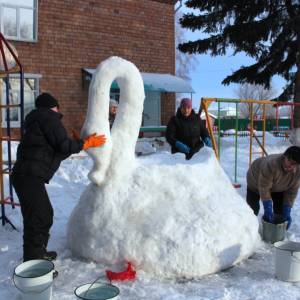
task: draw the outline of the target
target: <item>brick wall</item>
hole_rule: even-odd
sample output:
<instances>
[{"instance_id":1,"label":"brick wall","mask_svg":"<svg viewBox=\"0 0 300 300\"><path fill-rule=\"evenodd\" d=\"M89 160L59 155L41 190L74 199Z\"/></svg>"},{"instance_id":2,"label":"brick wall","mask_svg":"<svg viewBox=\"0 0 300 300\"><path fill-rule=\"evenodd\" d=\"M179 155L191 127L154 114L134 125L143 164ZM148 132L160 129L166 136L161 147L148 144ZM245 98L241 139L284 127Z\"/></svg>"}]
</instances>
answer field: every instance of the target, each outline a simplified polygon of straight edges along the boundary
<instances>
[{"instance_id":1,"label":"brick wall","mask_svg":"<svg viewBox=\"0 0 300 300\"><path fill-rule=\"evenodd\" d=\"M60 102L65 124L68 128L80 128L84 121L87 105L87 91L82 89L81 69L85 67L95 68L101 61L113 55L119 56L131 61L143 72L169 73L174 74L175 70L174 27L174 10L173 1L141 0L38 0L38 43L12 42L16 47L26 73L41 74L40 87L41 91L51 92ZM162 119L165 124L166 115L174 113L175 99L168 95L167 100L162 100Z\"/></svg>"},{"instance_id":2,"label":"brick wall","mask_svg":"<svg viewBox=\"0 0 300 300\"><path fill-rule=\"evenodd\" d=\"M161 119L162 125L167 125L168 122L171 116L173 116L175 113L175 93L162 93L161 98Z\"/></svg>"}]
</instances>

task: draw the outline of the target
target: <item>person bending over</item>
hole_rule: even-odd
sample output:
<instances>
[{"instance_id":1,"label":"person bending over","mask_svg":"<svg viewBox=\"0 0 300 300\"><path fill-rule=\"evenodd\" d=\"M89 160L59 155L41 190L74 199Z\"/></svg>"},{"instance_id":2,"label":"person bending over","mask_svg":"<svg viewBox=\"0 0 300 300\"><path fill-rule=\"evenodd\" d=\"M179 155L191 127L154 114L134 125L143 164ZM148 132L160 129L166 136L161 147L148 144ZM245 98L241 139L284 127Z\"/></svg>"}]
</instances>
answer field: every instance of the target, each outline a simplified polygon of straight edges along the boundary
<instances>
[{"instance_id":1,"label":"person bending over","mask_svg":"<svg viewBox=\"0 0 300 300\"><path fill-rule=\"evenodd\" d=\"M292 221L291 214L291 210L295 201L300 184L300 170L299 166L300 162L300 147L296 146L291 146L282 154L274 154L264 157L256 159L251 165L247 173L247 194L246 199L248 204L252 209L255 215L258 215L260 208L260 200L261 198L264 209L263 219L268 222L272 223L275 219L276 215L282 216L284 221L287 221L287 230L290 226Z\"/></svg>"}]
</instances>

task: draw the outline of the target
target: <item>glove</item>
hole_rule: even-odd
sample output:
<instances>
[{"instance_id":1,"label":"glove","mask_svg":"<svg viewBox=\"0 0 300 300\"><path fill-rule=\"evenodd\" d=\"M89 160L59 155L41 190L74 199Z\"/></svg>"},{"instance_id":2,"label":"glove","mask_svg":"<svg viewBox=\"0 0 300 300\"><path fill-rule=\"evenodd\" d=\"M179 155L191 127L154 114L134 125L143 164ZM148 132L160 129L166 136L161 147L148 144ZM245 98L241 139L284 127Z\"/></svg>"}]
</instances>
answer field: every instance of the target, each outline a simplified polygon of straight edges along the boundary
<instances>
[{"instance_id":1,"label":"glove","mask_svg":"<svg viewBox=\"0 0 300 300\"><path fill-rule=\"evenodd\" d=\"M80 135L76 130L72 129L71 132L72 130L72 138L76 140L80 140Z\"/></svg>"},{"instance_id":2,"label":"glove","mask_svg":"<svg viewBox=\"0 0 300 300\"><path fill-rule=\"evenodd\" d=\"M94 134L90 135L84 139L83 151L84 150L86 150L92 147L99 147L103 145L106 141L106 139L105 135L99 135L97 136L95 132Z\"/></svg>"},{"instance_id":3,"label":"glove","mask_svg":"<svg viewBox=\"0 0 300 300\"><path fill-rule=\"evenodd\" d=\"M264 208L264 212L263 219L267 222L272 223L273 219L273 203L271 199L267 200L262 201Z\"/></svg>"},{"instance_id":4,"label":"glove","mask_svg":"<svg viewBox=\"0 0 300 300\"><path fill-rule=\"evenodd\" d=\"M175 145L178 150L183 153L188 154L190 151L190 147L189 147L185 144L179 141L176 141Z\"/></svg>"},{"instance_id":5,"label":"glove","mask_svg":"<svg viewBox=\"0 0 300 300\"><path fill-rule=\"evenodd\" d=\"M285 221L289 222L287 224L287 228L288 230L292 222L291 213L291 206L287 204L284 204L283 207L283 216L285 220Z\"/></svg>"},{"instance_id":6,"label":"glove","mask_svg":"<svg viewBox=\"0 0 300 300\"><path fill-rule=\"evenodd\" d=\"M212 142L210 138L209 137L205 137L203 141L204 141L205 145L208 147L212 147Z\"/></svg>"}]
</instances>

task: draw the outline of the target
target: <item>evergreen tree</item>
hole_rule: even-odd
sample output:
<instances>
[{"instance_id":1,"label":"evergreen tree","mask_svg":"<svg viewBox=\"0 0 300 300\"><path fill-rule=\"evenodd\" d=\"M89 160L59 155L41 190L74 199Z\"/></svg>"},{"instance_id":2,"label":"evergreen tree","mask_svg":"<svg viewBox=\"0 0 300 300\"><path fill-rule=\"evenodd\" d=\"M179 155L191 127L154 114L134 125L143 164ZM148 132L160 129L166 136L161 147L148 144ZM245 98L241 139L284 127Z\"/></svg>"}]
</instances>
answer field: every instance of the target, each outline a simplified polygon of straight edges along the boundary
<instances>
[{"instance_id":1,"label":"evergreen tree","mask_svg":"<svg viewBox=\"0 0 300 300\"><path fill-rule=\"evenodd\" d=\"M192 80L191 79L190 76L190 72L194 69L197 64L197 59L196 55L189 55L182 52L178 50L178 45L186 41L187 40L185 34L186 34L186 30L184 30L181 26L179 22L179 19L183 16L180 12L175 15L175 41L176 49L175 53L176 67L176 75L188 81Z\"/></svg>"},{"instance_id":2,"label":"evergreen tree","mask_svg":"<svg viewBox=\"0 0 300 300\"><path fill-rule=\"evenodd\" d=\"M190 75L191 71L193 71L198 62L197 63L197 59L196 55L189 55L179 51L178 46L181 42L182 43L187 40L185 34L186 34L186 30L184 30L181 26L178 20L182 17L182 13L179 11L175 16L175 47L176 47L175 51L176 71L176 75L182 78L187 81L191 81ZM178 107L182 98L182 93L177 93L176 96L176 108Z\"/></svg>"},{"instance_id":3,"label":"evergreen tree","mask_svg":"<svg viewBox=\"0 0 300 300\"><path fill-rule=\"evenodd\" d=\"M194 41L190 41L179 45L179 50L185 53L205 53L210 52L211 56L225 55L228 50L234 53L244 52L257 61L251 66L243 66L224 79L222 83L226 85L233 82L242 84L247 83L262 85L269 89L272 76L278 74L288 81L283 93L279 96L280 101L292 99L300 104L300 0L209 0L205 1L199 0L186 0L185 5L199 12L185 14L180 21L182 26L193 31L200 30L207 36ZM300 106L295 111L295 127L300 128Z\"/></svg>"}]
</instances>

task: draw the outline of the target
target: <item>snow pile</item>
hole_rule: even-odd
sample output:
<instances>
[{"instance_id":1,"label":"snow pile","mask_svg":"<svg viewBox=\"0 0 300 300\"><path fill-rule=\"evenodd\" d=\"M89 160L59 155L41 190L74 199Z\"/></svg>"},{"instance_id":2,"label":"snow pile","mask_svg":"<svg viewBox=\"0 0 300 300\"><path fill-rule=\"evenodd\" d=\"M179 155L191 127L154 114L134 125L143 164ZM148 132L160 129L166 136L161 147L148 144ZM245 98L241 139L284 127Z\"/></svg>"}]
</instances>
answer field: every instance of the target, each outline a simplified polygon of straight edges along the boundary
<instances>
[{"instance_id":1,"label":"snow pile","mask_svg":"<svg viewBox=\"0 0 300 300\"><path fill-rule=\"evenodd\" d=\"M186 162L182 155L159 154L150 160L145 159L141 160L141 164L122 182L117 182L112 178L108 178L108 183L100 187L94 184L90 185L82 196L78 205L72 215L69 225L68 240L74 254L96 261L112 264L127 260L131 261L139 268L162 277L180 277L191 278L218 271L232 265L250 255L257 240L258 226L257 219L252 213L244 201L236 192L216 160L212 152L205 149L196 156L193 163ZM173 162L174 158L178 161L174 166Z\"/></svg>"},{"instance_id":2,"label":"snow pile","mask_svg":"<svg viewBox=\"0 0 300 300\"><path fill-rule=\"evenodd\" d=\"M138 268L163 278L192 278L215 272L228 267L249 256L253 251L258 238L258 221L243 199L236 192L215 157L212 150L205 148L190 161L186 161L182 154L173 155L166 153L156 155L151 159L144 158L139 160L134 159L134 150L139 128L144 97L143 86L138 70L130 62L114 57L101 64L94 75L90 92L88 115L83 130L83 135L95 132L108 134L109 144L105 147L89 152L95 162L89 177L92 182L83 193L69 220L68 229L68 243L74 255L109 264L114 264L129 260ZM98 110L94 106L108 108L108 90L115 77L121 87L121 99L115 123L110 137L107 115L103 115L103 119L93 113Z\"/></svg>"},{"instance_id":3,"label":"snow pile","mask_svg":"<svg viewBox=\"0 0 300 300\"><path fill-rule=\"evenodd\" d=\"M156 148L148 141L138 140L140 141L137 141L135 149L135 153L139 156L143 155L147 155L152 154L156 152Z\"/></svg>"},{"instance_id":4,"label":"snow pile","mask_svg":"<svg viewBox=\"0 0 300 300\"><path fill-rule=\"evenodd\" d=\"M137 141L135 151L138 156L145 155L153 154L157 152L157 151L162 152L162 151L171 152L171 148L169 144L167 142L165 137L150 137L146 138L139 138Z\"/></svg>"}]
</instances>

